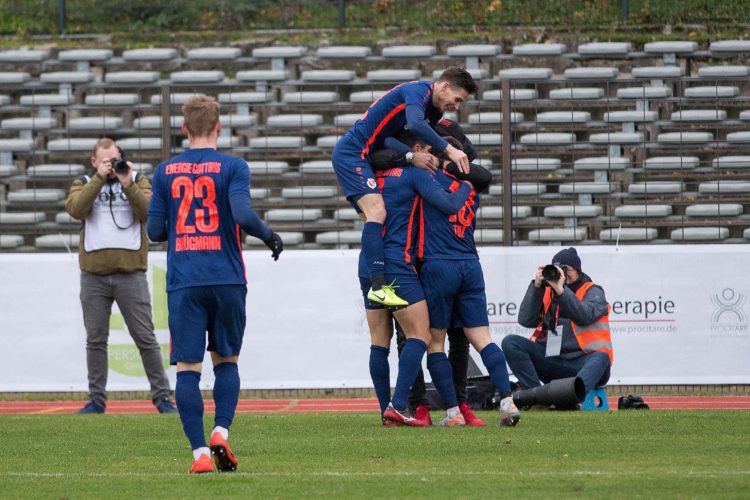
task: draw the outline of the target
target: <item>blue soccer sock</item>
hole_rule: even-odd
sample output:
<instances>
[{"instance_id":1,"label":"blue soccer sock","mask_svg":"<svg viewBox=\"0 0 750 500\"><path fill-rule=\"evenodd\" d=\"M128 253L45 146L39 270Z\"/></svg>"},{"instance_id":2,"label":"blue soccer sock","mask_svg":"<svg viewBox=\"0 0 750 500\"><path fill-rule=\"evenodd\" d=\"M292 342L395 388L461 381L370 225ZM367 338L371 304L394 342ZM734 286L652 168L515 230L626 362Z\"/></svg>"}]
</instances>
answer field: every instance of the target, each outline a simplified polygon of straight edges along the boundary
<instances>
[{"instance_id":1,"label":"blue soccer sock","mask_svg":"<svg viewBox=\"0 0 750 500\"><path fill-rule=\"evenodd\" d=\"M447 356L444 352L436 352L427 355L427 367L430 373L434 385L443 400L444 404L446 408L451 408L458 405L455 389L452 376L452 368Z\"/></svg>"},{"instance_id":2,"label":"blue soccer sock","mask_svg":"<svg viewBox=\"0 0 750 500\"><path fill-rule=\"evenodd\" d=\"M427 345L421 340L415 338L411 338L406 340L399 359L399 367L396 385L391 402L397 410L405 410L407 405L407 398L412 385L421 366L422 359L427 349Z\"/></svg>"},{"instance_id":3,"label":"blue soccer sock","mask_svg":"<svg viewBox=\"0 0 750 500\"><path fill-rule=\"evenodd\" d=\"M193 450L206 446L203 424L203 418L204 406L199 384L201 373L193 371L179 371L176 376L175 393L175 397L180 418L182 422L184 432L190 442L191 446Z\"/></svg>"},{"instance_id":4,"label":"blue soccer sock","mask_svg":"<svg viewBox=\"0 0 750 500\"><path fill-rule=\"evenodd\" d=\"M384 248L382 230L383 232L383 224L369 221L364 224L361 237L361 247L364 254L372 288L375 290L382 288L384 281Z\"/></svg>"},{"instance_id":5,"label":"blue soccer sock","mask_svg":"<svg viewBox=\"0 0 750 500\"><path fill-rule=\"evenodd\" d=\"M215 381L213 389L213 393L216 409L214 422L215 426L222 427L228 430L232 422L238 402L240 387L240 380L237 363L225 362L214 366Z\"/></svg>"},{"instance_id":6,"label":"blue soccer sock","mask_svg":"<svg viewBox=\"0 0 750 500\"><path fill-rule=\"evenodd\" d=\"M389 349L381 346L371 345L370 349L369 368L375 391L381 410L381 416L387 407L390 400L390 371L388 358L389 354Z\"/></svg>"},{"instance_id":7,"label":"blue soccer sock","mask_svg":"<svg viewBox=\"0 0 750 500\"><path fill-rule=\"evenodd\" d=\"M506 359L501 349L494 343L489 343L480 353L482 360L489 373L491 379L500 394L501 399L511 395L510 383L506 366Z\"/></svg>"}]
</instances>

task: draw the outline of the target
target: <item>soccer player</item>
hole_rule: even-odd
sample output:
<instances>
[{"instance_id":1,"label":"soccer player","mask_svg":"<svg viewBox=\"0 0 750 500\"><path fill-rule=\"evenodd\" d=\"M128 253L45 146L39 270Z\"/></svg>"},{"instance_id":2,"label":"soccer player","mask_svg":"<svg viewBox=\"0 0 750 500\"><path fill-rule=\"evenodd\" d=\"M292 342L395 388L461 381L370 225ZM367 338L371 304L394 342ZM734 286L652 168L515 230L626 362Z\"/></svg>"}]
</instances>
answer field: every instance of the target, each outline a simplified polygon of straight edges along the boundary
<instances>
[{"instance_id":1,"label":"soccer player","mask_svg":"<svg viewBox=\"0 0 750 500\"><path fill-rule=\"evenodd\" d=\"M370 165L369 156L371 152L381 148L386 139L407 128L415 135L433 147L436 152L443 152L463 170L468 172L468 159L465 153L450 145L431 128L429 123L437 123L444 112L456 110L477 88L470 74L462 68L452 67L446 70L437 81L417 81L400 84L374 102L350 130L346 132L334 148L332 159L334 170L348 200L363 217L365 223L362 233L362 247L370 280L368 300L391 307L403 307L409 303L397 295L392 287L385 284L384 271L383 223L386 219L386 209Z\"/></svg>"},{"instance_id":2,"label":"soccer player","mask_svg":"<svg viewBox=\"0 0 750 500\"><path fill-rule=\"evenodd\" d=\"M238 463L228 444L228 431L233 419L239 397L240 381L237 364L246 322L246 280L239 228L263 240L271 250L275 261L283 249L282 239L260 220L251 203L249 170L244 159L217 152L217 140L221 127L219 120L219 105L213 97L195 95L183 105L184 123L182 129L191 143L189 150L158 165L153 177L153 193L148 212L148 235L152 241L168 241L167 268L167 285L170 333L172 340L171 363L177 365L176 400L184 431L193 449L192 473L204 473L213 471L211 452L218 472L235 471ZM209 448L206 444L203 425L203 403L199 383L206 349L210 352L215 376L213 391L216 410Z\"/></svg>"},{"instance_id":3,"label":"soccer player","mask_svg":"<svg viewBox=\"0 0 750 500\"><path fill-rule=\"evenodd\" d=\"M475 244L474 235L479 198L477 191L472 191L463 207L448 216L426 203L423 208L425 228L420 234L418 257L423 260L421 277L429 309L431 337L427 360L427 365L435 386L448 409L448 417L458 411L458 407L450 363L444 351L446 331L449 327L462 327L467 338L480 355L485 366L501 397L500 408L500 423L504 426L516 426L521 416L513 402L504 354L491 339L487 312L484 279ZM436 180L453 192L464 187L440 170L435 174Z\"/></svg>"},{"instance_id":4,"label":"soccer player","mask_svg":"<svg viewBox=\"0 0 750 500\"><path fill-rule=\"evenodd\" d=\"M418 207L421 200L446 216L457 211L464 205L473 187L467 180L450 194L428 171L417 168L394 168L378 172L378 185L382 191L387 213L384 238L385 276L394 286L400 288L399 293L409 305L392 313L404 330L407 339L399 359L398 376L394 392L389 404L386 396L390 394L390 382L380 375L389 373L387 356L392 334L391 323L386 310L368 308L367 315L372 337L370 365L371 374L385 422L418 426L427 424L405 414L406 410L408 393L421 366L421 362L430 340L428 313L422 286L414 266L415 261L411 254L413 241L412 234L418 215ZM366 305L369 295L366 282L361 282ZM419 149L429 153L430 146L422 142Z\"/></svg>"}]
</instances>

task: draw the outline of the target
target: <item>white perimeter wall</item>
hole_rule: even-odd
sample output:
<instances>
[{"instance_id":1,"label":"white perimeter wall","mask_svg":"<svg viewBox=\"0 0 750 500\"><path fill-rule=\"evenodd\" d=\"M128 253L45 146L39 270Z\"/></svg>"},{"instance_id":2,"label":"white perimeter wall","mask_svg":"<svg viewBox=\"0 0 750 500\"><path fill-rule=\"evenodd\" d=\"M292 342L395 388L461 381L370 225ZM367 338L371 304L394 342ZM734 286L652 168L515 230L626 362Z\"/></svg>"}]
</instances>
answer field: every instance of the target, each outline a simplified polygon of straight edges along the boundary
<instances>
[{"instance_id":1,"label":"white perimeter wall","mask_svg":"<svg viewBox=\"0 0 750 500\"><path fill-rule=\"evenodd\" d=\"M613 309L611 321L616 356L610 384L715 384L750 383L750 278L750 253L747 245L668 246L578 247L585 271L602 286ZM368 368L369 338L356 276L358 250L288 251L275 263L265 251L244 252L248 272L247 327L240 365L243 389L370 387ZM76 254L0 254L0 391L87 391L85 336L79 299L79 272ZM492 335L498 344L506 334L530 334L516 323L518 307L537 264L548 263L558 247L481 249ZM110 336L109 390L148 390L148 386L135 348L124 326L114 321ZM166 253L150 253L149 278L154 296L156 334L166 350L170 339L165 319L163 273L166 263ZM205 367L201 385L211 388L213 373ZM391 354L392 382L395 378L395 341ZM174 368L167 369L173 383ZM471 353L480 366L479 356Z\"/></svg>"}]
</instances>

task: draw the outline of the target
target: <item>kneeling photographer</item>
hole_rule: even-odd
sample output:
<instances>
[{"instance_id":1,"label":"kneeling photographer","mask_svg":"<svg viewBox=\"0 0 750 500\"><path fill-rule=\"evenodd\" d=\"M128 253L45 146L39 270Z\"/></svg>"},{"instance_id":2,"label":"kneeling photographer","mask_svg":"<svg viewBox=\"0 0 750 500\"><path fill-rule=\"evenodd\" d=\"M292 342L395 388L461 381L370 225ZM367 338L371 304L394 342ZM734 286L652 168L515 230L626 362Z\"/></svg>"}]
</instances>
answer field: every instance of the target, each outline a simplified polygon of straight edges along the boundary
<instances>
[{"instance_id":1,"label":"kneeling photographer","mask_svg":"<svg viewBox=\"0 0 750 500\"><path fill-rule=\"evenodd\" d=\"M574 408L588 390L605 385L609 379L613 356L613 352L609 327L609 308L603 288L595 283L582 271L581 260L573 247L559 251L552 259L552 264L538 267L520 306L518 320L521 325L535 330L529 339L516 335L507 335L501 343L509 366L523 388L528 390L563 379L571 381L566 385L559 384L559 391L552 384L544 392L545 396L526 398L521 404L553 405L558 409ZM522 398L534 394L523 390Z\"/></svg>"},{"instance_id":2,"label":"kneeling photographer","mask_svg":"<svg viewBox=\"0 0 750 500\"><path fill-rule=\"evenodd\" d=\"M151 388L153 402L160 413L175 413L177 410L169 398L169 381L164 369L161 350L154 333L150 298L146 274L147 266L148 240L145 225L152 186L147 177L133 170L133 166L113 140L103 137L95 144L90 161L95 171L91 176L85 175L73 181L66 203L66 210L73 217L82 221L79 247L80 295L87 338L86 347L89 389L89 402L78 413L104 413L106 409L107 393L109 321L113 302L117 302L129 332L139 350Z\"/></svg>"}]
</instances>

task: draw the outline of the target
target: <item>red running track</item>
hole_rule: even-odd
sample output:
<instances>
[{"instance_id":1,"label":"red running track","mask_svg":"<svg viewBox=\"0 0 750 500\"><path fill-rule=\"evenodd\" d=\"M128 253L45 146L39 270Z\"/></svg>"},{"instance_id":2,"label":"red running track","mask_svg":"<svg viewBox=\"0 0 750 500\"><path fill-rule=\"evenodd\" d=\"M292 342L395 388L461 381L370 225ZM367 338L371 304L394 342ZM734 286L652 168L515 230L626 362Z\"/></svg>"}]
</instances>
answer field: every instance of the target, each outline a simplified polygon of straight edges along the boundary
<instances>
[{"instance_id":1,"label":"red running track","mask_svg":"<svg viewBox=\"0 0 750 500\"><path fill-rule=\"evenodd\" d=\"M373 398L367 399L351 399L330 398L326 399L262 399L240 400L237 411L241 413L286 413L373 412L378 410L377 400ZM750 396L647 396L643 398L652 410L683 410L692 409L715 410L750 410ZM75 414L85 403L81 401L0 401L0 414ZM148 400L110 400L107 405L107 414L133 414L156 413L154 406ZM607 400L611 409L617 409L617 397L611 397ZM213 401L205 401L206 412L212 412L214 408Z\"/></svg>"}]
</instances>

